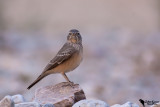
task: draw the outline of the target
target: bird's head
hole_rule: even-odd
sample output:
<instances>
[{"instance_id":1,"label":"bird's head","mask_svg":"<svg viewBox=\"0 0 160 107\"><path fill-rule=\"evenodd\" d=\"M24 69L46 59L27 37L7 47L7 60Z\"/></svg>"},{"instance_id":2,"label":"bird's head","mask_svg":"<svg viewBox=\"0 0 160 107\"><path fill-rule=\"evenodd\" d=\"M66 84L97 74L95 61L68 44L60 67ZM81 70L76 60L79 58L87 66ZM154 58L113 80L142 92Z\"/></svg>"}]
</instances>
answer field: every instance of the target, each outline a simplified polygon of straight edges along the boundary
<instances>
[{"instance_id":1,"label":"bird's head","mask_svg":"<svg viewBox=\"0 0 160 107\"><path fill-rule=\"evenodd\" d=\"M67 35L67 40L72 43L82 43L82 38L78 30L74 29L72 29L71 31L70 29L68 36Z\"/></svg>"}]
</instances>

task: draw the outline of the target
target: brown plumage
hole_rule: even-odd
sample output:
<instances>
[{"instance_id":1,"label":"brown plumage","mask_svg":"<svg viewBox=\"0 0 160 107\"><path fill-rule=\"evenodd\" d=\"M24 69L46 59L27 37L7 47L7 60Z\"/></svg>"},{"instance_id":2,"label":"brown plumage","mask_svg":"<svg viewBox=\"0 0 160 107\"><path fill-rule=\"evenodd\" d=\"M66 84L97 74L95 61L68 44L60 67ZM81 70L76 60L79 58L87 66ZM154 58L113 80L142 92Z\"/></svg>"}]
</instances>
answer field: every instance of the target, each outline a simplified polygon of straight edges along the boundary
<instances>
[{"instance_id":1,"label":"brown plumage","mask_svg":"<svg viewBox=\"0 0 160 107\"><path fill-rule=\"evenodd\" d=\"M78 30L74 29L72 29L71 31L70 29L69 35L67 37L67 41L59 51L55 57L49 62L41 74L27 89L29 89L37 83L46 76L50 74L59 73L61 73L68 82L70 82L70 81L66 75L65 73L73 70L78 66L79 66L79 65L82 60L83 48L82 43L82 39L80 34Z\"/></svg>"}]
</instances>

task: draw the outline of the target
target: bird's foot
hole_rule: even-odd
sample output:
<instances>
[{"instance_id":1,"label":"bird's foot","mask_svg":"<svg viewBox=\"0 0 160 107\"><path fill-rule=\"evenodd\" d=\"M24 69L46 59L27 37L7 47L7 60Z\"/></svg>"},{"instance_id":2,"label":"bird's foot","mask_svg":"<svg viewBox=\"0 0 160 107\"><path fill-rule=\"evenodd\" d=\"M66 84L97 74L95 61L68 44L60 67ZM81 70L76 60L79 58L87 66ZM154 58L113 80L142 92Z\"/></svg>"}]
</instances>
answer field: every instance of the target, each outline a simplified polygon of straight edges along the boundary
<instances>
[{"instance_id":1,"label":"bird's foot","mask_svg":"<svg viewBox=\"0 0 160 107\"><path fill-rule=\"evenodd\" d=\"M74 82L73 81L69 81L70 84L74 84Z\"/></svg>"},{"instance_id":2,"label":"bird's foot","mask_svg":"<svg viewBox=\"0 0 160 107\"><path fill-rule=\"evenodd\" d=\"M69 84L73 89L74 87L74 82L70 81L69 80Z\"/></svg>"},{"instance_id":3,"label":"bird's foot","mask_svg":"<svg viewBox=\"0 0 160 107\"><path fill-rule=\"evenodd\" d=\"M68 81L66 85L63 85L63 87L70 86L73 88L74 88L74 83L70 81Z\"/></svg>"}]
</instances>

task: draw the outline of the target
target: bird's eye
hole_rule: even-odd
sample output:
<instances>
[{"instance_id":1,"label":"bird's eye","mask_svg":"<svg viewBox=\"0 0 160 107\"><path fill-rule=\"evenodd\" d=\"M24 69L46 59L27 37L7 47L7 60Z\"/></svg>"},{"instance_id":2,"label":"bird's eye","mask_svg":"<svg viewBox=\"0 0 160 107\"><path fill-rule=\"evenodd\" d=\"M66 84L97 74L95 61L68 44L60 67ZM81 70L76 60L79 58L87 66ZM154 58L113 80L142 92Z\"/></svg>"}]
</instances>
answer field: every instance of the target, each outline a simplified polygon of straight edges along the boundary
<instances>
[{"instance_id":1,"label":"bird's eye","mask_svg":"<svg viewBox=\"0 0 160 107\"><path fill-rule=\"evenodd\" d=\"M69 33L70 36L72 33Z\"/></svg>"},{"instance_id":2,"label":"bird's eye","mask_svg":"<svg viewBox=\"0 0 160 107\"><path fill-rule=\"evenodd\" d=\"M78 35L80 34L78 33L77 33Z\"/></svg>"}]
</instances>

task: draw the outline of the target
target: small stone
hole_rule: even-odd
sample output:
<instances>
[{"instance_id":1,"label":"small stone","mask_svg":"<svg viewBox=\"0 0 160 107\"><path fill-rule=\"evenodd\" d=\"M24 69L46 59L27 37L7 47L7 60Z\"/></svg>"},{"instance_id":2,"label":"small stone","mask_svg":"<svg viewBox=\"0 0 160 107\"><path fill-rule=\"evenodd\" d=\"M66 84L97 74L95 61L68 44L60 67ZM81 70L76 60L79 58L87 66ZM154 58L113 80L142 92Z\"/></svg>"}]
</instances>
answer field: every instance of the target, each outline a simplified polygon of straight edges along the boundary
<instances>
[{"instance_id":1,"label":"small stone","mask_svg":"<svg viewBox=\"0 0 160 107\"><path fill-rule=\"evenodd\" d=\"M23 103L15 104L15 107L41 107L39 103L35 102L25 102Z\"/></svg>"},{"instance_id":2,"label":"small stone","mask_svg":"<svg viewBox=\"0 0 160 107\"><path fill-rule=\"evenodd\" d=\"M97 100L82 100L78 102L73 105L73 107L109 107L109 105L103 101Z\"/></svg>"},{"instance_id":3,"label":"small stone","mask_svg":"<svg viewBox=\"0 0 160 107\"><path fill-rule=\"evenodd\" d=\"M43 105L41 106L43 107L56 107L52 104L45 104Z\"/></svg>"},{"instance_id":4,"label":"small stone","mask_svg":"<svg viewBox=\"0 0 160 107\"><path fill-rule=\"evenodd\" d=\"M119 104L115 104L115 105L110 106L112 107L121 107L121 105Z\"/></svg>"},{"instance_id":5,"label":"small stone","mask_svg":"<svg viewBox=\"0 0 160 107\"><path fill-rule=\"evenodd\" d=\"M25 102L25 100L23 96L19 94L12 96L12 100L14 101L14 104L16 104Z\"/></svg>"},{"instance_id":6,"label":"small stone","mask_svg":"<svg viewBox=\"0 0 160 107\"><path fill-rule=\"evenodd\" d=\"M157 103L151 106L152 107L160 107L160 103Z\"/></svg>"},{"instance_id":7,"label":"small stone","mask_svg":"<svg viewBox=\"0 0 160 107\"><path fill-rule=\"evenodd\" d=\"M35 94L34 101L38 102L38 103L43 105L46 104L52 104L56 107L70 107L75 103L81 100L86 99L85 95L83 91L78 84L75 84L67 82L63 82L61 83L60 83L56 85L52 86L53 85L49 86L43 87L36 90Z\"/></svg>"},{"instance_id":8,"label":"small stone","mask_svg":"<svg viewBox=\"0 0 160 107\"><path fill-rule=\"evenodd\" d=\"M126 103L122 105L116 104L110 107L140 107L136 104L131 102L126 102Z\"/></svg>"},{"instance_id":9,"label":"small stone","mask_svg":"<svg viewBox=\"0 0 160 107\"><path fill-rule=\"evenodd\" d=\"M131 102L127 102L121 106L125 107L140 107L136 104Z\"/></svg>"},{"instance_id":10,"label":"small stone","mask_svg":"<svg viewBox=\"0 0 160 107\"><path fill-rule=\"evenodd\" d=\"M8 95L9 96L5 96L0 102L0 107L14 107L14 102L12 101L12 97Z\"/></svg>"}]
</instances>

